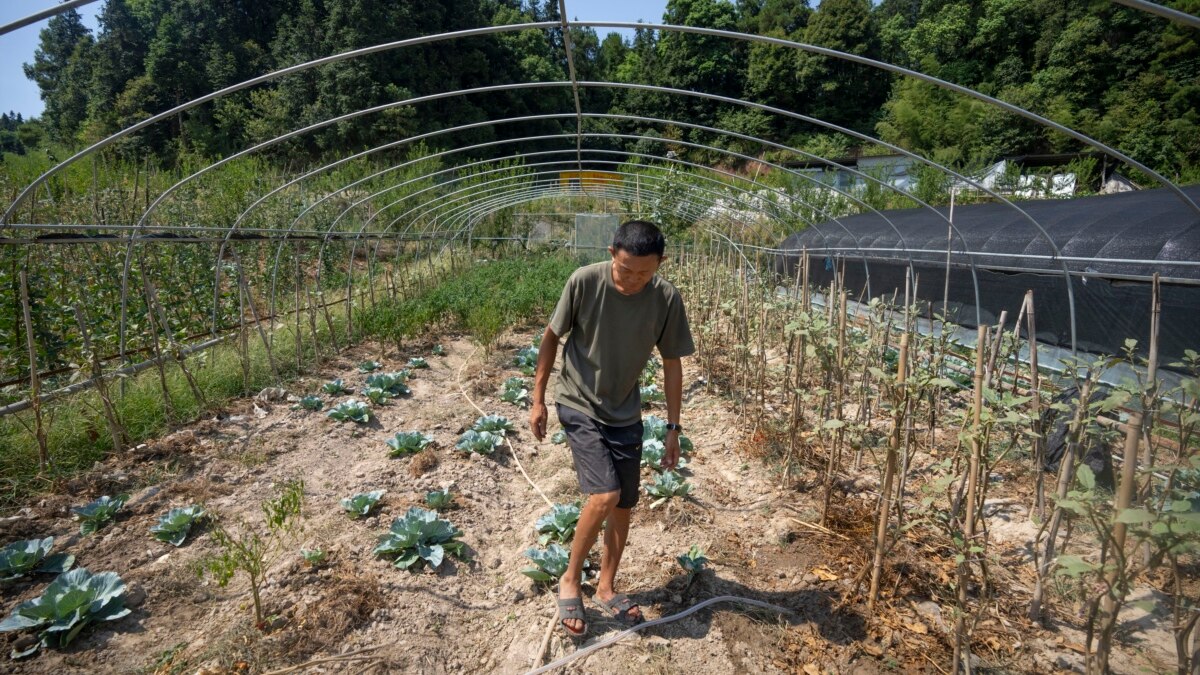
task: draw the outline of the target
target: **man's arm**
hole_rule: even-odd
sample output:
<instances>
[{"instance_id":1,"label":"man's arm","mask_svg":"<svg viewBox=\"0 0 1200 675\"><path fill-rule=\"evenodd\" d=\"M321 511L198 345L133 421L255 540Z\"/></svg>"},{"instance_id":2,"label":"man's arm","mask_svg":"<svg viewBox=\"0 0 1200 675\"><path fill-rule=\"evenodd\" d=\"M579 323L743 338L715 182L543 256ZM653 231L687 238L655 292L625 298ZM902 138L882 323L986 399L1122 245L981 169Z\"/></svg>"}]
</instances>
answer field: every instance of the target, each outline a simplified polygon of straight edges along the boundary
<instances>
[{"instance_id":1,"label":"man's arm","mask_svg":"<svg viewBox=\"0 0 1200 675\"><path fill-rule=\"evenodd\" d=\"M559 337L547 326L541 341L538 354L530 419L531 430L538 441L543 441L546 433L548 414L545 404L545 393L557 354L559 343ZM678 413L678 404L675 409Z\"/></svg>"},{"instance_id":2,"label":"man's arm","mask_svg":"<svg viewBox=\"0 0 1200 675\"><path fill-rule=\"evenodd\" d=\"M663 359L665 394L667 405L667 422L676 424L680 423L682 396L682 366L681 359L667 359ZM680 454L679 436L681 432L677 430L667 431L665 442L665 455L663 463L665 469L674 470Z\"/></svg>"}]
</instances>

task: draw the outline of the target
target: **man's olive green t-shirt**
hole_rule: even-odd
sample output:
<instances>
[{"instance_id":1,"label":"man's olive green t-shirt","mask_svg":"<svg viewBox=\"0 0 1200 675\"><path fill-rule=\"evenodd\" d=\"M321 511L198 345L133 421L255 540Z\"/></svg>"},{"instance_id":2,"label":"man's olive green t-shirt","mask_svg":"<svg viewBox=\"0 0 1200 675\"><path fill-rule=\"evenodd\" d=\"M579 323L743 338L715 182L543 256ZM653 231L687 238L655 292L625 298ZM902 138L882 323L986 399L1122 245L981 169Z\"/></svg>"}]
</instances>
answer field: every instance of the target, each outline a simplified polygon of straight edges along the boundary
<instances>
[{"instance_id":1,"label":"man's olive green t-shirt","mask_svg":"<svg viewBox=\"0 0 1200 675\"><path fill-rule=\"evenodd\" d=\"M579 268L569 278L549 324L550 329L559 337L567 335L563 363L558 382L556 401L611 426L635 425L641 418L639 378L656 345L663 359L675 359L690 355L695 351L681 296L674 286L656 274L641 291L631 295L622 294L613 283L610 260Z\"/></svg>"}]
</instances>

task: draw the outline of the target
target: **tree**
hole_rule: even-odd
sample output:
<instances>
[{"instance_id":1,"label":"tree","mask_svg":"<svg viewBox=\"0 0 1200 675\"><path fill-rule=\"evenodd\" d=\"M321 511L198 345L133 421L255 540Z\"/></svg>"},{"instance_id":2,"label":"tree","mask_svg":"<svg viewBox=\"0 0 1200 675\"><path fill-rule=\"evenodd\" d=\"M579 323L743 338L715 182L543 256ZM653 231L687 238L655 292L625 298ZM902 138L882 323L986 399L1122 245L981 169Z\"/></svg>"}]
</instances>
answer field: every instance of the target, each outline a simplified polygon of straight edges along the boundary
<instances>
[{"instance_id":1,"label":"tree","mask_svg":"<svg viewBox=\"0 0 1200 675\"><path fill-rule=\"evenodd\" d=\"M799 54L797 67L799 84L811 99L806 111L812 116L858 130L867 130L873 127L880 106L887 96L888 76L879 69L809 52ZM804 31L804 42L848 53L878 59L880 51L877 29L871 13L870 0L824 0Z\"/></svg>"},{"instance_id":2,"label":"tree","mask_svg":"<svg viewBox=\"0 0 1200 675\"><path fill-rule=\"evenodd\" d=\"M35 52L33 62L22 65L25 75L38 85L41 98L46 105L42 118L50 134L57 140L67 140L75 135L87 114L85 93L88 74L87 64L93 44L91 33L83 24L80 15L74 10L69 10L51 18L40 34L39 46Z\"/></svg>"}]
</instances>

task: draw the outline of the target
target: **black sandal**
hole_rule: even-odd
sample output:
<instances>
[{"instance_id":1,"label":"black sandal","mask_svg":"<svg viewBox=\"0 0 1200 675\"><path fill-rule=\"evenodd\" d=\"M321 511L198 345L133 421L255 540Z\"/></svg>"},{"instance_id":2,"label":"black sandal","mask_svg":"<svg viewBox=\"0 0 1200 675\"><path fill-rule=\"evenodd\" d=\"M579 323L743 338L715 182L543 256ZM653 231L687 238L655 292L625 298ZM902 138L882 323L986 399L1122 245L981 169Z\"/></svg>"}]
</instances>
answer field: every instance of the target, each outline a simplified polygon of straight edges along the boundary
<instances>
[{"instance_id":1,"label":"black sandal","mask_svg":"<svg viewBox=\"0 0 1200 675\"><path fill-rule=\"evenodd\" d=\"M559 598L557 602L559 621L560 624L567 633L574 637L581 637L587 633L587 626L585 609L582 597L577 597L573 598ZM566 622L573 619L581 621L584 625L580 630L576 631L569 627Z\"/></svg>"},{"instance_id":2,"label":"black sandal","mask_svg":"<svg viewBox=\"0 0 1200 675\"><path fill-rule=\"evenodd\" d=\"M624 594L617 594L607 601L602 600L597 595L595 598L606 613L623 625L628 626L635 626L643 623L645 619L640 610L640 605ZM636 615L629 613L636 608L640 611Z\"/></svg>"}]
</instances>

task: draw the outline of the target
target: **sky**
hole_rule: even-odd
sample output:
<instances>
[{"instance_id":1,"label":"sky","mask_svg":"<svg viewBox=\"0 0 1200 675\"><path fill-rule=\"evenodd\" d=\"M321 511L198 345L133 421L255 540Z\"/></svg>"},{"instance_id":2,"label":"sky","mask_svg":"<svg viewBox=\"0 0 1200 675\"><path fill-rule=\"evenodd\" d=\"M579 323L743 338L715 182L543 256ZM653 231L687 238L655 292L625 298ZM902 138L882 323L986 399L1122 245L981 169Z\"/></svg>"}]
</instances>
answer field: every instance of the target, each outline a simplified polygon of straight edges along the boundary
<instances>
[{"instance_id":1,"label":"sky","mask_svg":"<svg viewBox=\"0 0 1200 675\"><path fill-rule=\"evenodd\" d=\"M0 36L0 112L16 111L27 117L39 115L44 107L35 84L24 76L22 64L32 61L39 39L39 33L48 20ZM589 21L611 21L659 23L668 0L566 0L567 14L572 20ZM0 26L36 13L53 5L54 0L0 0ZM94 32L98 29L96 17L105 0L99 0L79 9L85 24ZM603 36L610 30L601 28L597 30ZM618 31L631 38L632 31Z\"/></svg>"}]
</instances>

